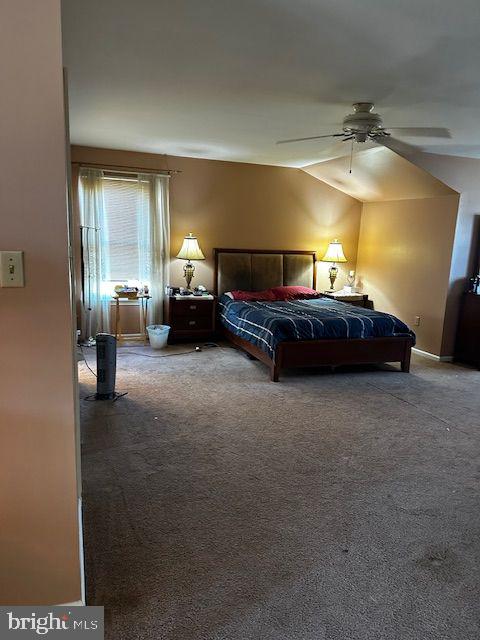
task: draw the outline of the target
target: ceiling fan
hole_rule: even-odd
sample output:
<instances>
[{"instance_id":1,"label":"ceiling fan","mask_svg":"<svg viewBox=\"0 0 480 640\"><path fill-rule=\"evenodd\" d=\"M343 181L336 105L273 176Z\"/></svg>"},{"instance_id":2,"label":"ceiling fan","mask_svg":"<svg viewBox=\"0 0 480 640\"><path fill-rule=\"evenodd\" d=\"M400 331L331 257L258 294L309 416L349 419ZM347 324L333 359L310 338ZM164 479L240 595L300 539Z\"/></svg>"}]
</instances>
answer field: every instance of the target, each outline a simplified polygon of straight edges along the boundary
<instances>
[{"instance_id":1,"label":"ceiling fan","mask_svg":"<svg viewBox=\"0 0 480 640\"><path fill-rule=\"evenodd\" d=\"M382 118L378 113L374 113L374 103L368 102L358 102L353 104L353 113L349 114L343 119L342 132L330 134L277 141L277 144L295 143L330 138L342 138L341 142L352 142L351 154L353 154L353 142L362 144L371 141L386 146L389 138L392 142L396 140L389 131L398 132L402 135L407 136L442 138L451 138L450 133L448 129L436 127L394 127L387 131L383 125Z\"/></svg>"}]
</instances>

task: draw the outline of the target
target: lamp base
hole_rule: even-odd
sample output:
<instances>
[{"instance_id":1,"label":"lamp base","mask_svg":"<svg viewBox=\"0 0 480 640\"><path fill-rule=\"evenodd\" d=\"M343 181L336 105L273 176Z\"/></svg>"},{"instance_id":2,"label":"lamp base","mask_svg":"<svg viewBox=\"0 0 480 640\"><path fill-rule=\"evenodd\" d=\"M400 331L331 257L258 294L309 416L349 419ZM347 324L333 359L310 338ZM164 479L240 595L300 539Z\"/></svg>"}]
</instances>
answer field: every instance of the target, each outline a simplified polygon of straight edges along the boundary
<instances>
[{"instance_id":1,"label":"lamp base","mask_svg":"<svg viewBox=\"0 0 480 640\"><path fill-rule=\"evenodd\" d=\"M187 286L187 290L190 290L190 283L194 276L195 267L189 260L184 266L184 275L186 282Z\"/></svg>"},{"instance_id":2,"label":"lamp base","mask_svg":"<svg viewBox=\"0 0 480 640\"><path fill-rule=\"evenodd\" d=\"M335 265L333 263L329 270L329 278L331 283L330 290L332 293L334 290L334 284L338 274L338 269Z\"/></svg>"}]
</instances>

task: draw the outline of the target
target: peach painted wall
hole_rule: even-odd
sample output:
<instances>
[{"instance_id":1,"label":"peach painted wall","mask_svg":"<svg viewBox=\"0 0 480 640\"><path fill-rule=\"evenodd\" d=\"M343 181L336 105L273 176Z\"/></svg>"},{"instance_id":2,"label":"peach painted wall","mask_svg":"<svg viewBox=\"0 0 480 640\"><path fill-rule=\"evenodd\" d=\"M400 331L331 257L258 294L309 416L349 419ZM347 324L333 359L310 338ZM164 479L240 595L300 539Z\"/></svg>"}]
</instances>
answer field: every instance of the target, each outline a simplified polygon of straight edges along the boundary
<instances>
[{"instance_id":1,"label":"peach painted wall","mask_svg":"<svg viewBox=\"0 0 480 640\"><path fill-rule=\"evenodd\" d=\"M450 268L459 198L458 194L430 198L364 203L363 207L357 266L357 274L365 290L374 301L377 309L394 314L413 328L417 335L417 348L438 355L442 355L442 341ZM420 326L413 326L414 316L420 316Z\"/></svg>"},{"instance_id":2,"label":"peach painted wall","mask_svg":"<svg viewBox=\"0 0 480 640\"><path fill-rule=\"evenodd\" d=\"M81 597L77 500L75 433L75 400L68 250L66 196L66 160L59 0L17 0L0 4L2 87L2 168L0 172L0 249L25 251L25 288L0 288L0 519L0 604L49 604L76 601Z\"/></svg>"},{"instance_id":3,"label":"peach painted wall","mask_svg":"<svg viewBox=\"0 0 480 640\"><path fill-rule=\"evenodd\" d=\"M398 141L391 141L390 147L410 162L428 172L460 194L460 199L451 261L445 319L442 343L442 355L449 356L454 355L459 310L463 293L467 290L468 278L477 273L480 268L480 249L479 245L480 227L480 159L423 152L416 148Z\"/></svg>"},{"instance_id":4,"label":"peach painted wall","mask_svg":"<svg viewBox=\"0 0 480 640\"><path fill-rule=\"evenodd\" d=\"M468 278L479 272L480 266L480 159L447 156L436 154L418 153L412 159L450 186L460 193L460 199L450 271L446 314L442 344L442 354L453 355L455 348L456 332L459 310L463 293L467 290Z\"/></svg>"},{"instance_id":5,"label":"peach painted wall","mask_svg":"<svg viewBox=\"0 0 480 640\"><path fill-rule=\"evenodd\" d=\"M209 288L213 287L213 258L212 251L214 247L315 250L320 254L325 251L329 241L337 237L341 239L349 262L341 266L338 287L343 286L346 273L356 265L358 239L362 203L298 169L178 157L166 157L160 155L72 146L72 157L74 169L81 163L160 169L179 169L182 173L172 177L170 185L171 235L171 284L183 285L183 262L174 258L180 248L183 236L190 231L198 235L200 245L207 259L203 262L197 262L194 284L203 284ZM328 287L328 264L319 263L317 285L320 289ZM137 331L136 320L132 320L132 330Z\"/></svg>"}]
</instances>

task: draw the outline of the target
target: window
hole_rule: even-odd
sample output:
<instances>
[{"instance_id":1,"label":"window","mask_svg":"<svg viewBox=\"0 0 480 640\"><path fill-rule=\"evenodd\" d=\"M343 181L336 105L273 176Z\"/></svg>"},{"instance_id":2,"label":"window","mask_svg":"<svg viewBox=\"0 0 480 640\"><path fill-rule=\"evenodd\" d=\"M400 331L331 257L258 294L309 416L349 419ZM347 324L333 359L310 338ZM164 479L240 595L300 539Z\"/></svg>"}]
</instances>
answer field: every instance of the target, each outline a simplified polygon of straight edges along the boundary
<instances>
[{"instance_id":1,"label":"window","mask_svg":"<svg viewBox=\"0 0 480 640\"><path fill-rule=\"evenodd\" d=\"M169 229L168 176L150 172L128 174L89 167L81 167L79 174L79 203L82 249L83 286L82 291L88 337L99 331L109 331L109 318L111 297L117 284L127 283L130 287L148 284L152 297L149 307L149 322L158 323L162 320L163 292L168 279L169 249Z\"/></svg>"},{"instance_id":2,"label":"window","mask_svg":"<svg viewBox=\"0 0 480 640\"><path fill-rule=\"evenodd\" d=\"M113 285L133 280L141 281L140 244L143 233L141 228L144 212L148 211L149 203L149 193L148 184L143 183L136 179L111 177L105 176L103 180L104 210L106 228L103 233L105 239L106 261L108 268L106 279Z\"/></svg>"}]
</instances>

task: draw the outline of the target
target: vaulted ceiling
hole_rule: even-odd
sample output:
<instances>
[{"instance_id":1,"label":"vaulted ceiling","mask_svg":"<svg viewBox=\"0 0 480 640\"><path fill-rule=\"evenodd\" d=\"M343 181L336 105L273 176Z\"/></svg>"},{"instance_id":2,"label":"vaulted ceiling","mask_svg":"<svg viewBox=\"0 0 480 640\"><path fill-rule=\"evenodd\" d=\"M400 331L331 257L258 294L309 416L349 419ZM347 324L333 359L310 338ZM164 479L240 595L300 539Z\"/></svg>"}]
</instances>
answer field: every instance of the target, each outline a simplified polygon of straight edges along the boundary
<instances>
[{"instance_id":1,"label":"vaulted ceiling","mask_svg":"<svg viewBox=\"0 0 480 640\"><path fill-rule=\"evenodd\" d=\"M350 161L349 157L341 157L313 164L303 168L309 174L363 202L368 202L411 199L419 199L454 194L455 191L433 176L410 162L388 148L377 146L377 147L355 153L352 160L352 173L349 172Z\"/></svg>"},{"instance_id":2,"label":"vaulted ceiling","mask_svg":"<svg viewBox=\"0 0 480 640\"><path fill-rule=\"evenodd\" d=\"M304 166L332 156L328 151L331 140L276 146L275 140L335 132L354 101L374 101L387 127L445 127L451 131L451 138L402 137L402 141L433 153L480 157L480 6L477 0L397 0L240 0L63 0L64 56L69 75L71 139L77 144L257 163Z\"/></svg>"}]
</instances>

